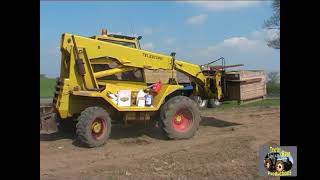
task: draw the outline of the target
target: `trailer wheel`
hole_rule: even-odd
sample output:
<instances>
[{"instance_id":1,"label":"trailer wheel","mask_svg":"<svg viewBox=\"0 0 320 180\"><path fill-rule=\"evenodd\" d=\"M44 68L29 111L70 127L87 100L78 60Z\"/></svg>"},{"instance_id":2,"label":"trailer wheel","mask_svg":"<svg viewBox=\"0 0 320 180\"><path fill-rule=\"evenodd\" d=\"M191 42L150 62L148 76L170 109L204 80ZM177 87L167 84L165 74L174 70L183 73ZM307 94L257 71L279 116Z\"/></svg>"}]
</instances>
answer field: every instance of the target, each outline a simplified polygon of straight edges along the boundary
<instances>
[{"instance_id":1,"label":"trailer wheel","mask_svg":"<svg viewBox=\"0 0 320 180\"><path fill-rule=\"evenodd\" d=\"M173 139L187 139L193 137L199 126L199 123L201 119L200 113L199 109L197 105L193 100L188 97L184 96L175 96L167 101L163 106L160 112L161 121L163 126L162 127L165 134L168 138Z\"/></svg>"},{"instance_id":2,"label":"trailer wheel","mask_svg":"<svg viewBox=\"0 0 320 180\"><path fill-rule=\"evenodd\" d=\"M209 99L208 106L210 108L215 108L219 106L220 104L220 102L218 100L214 99Z\"/></svg>"},{"instance_id":3,"label":"trailer wheel","mask_svg":"<svg viewBox=\"0 0 320 180\"><path fill-rule=\"evenodd\" d=\"M88 147L96 147L104 145L108 139L111 131L111 119L109 115L103 108L97 107L90 107L88 108L87 108L82 112L78 118L78 122L76 127L77 129L76 130L77 140L81 143Z\"/></svg>"},{"instance_id":4,"label":"trailer wheel","mask_svg":"<svg viewBox=\"0 0 320 180\"><path fill-rule=\"evenodd\" d=\"M277 161L276 164L276 168L277 172L281 172L284 171L285 167L285 165L283 161Z\"/></svg>"},{"instance_id":5,"label":"trailer wheel","mask_svg":"<svg viewBox=\"0 0 320 180\"><path fill-rule=\"evenodd\" d=\"M199 108L202 109L206 108L208 105L208 100L204 99L203 99L199 96L193 96L192 94L191 98L197 103Z\"/></svg>"}]
</instances>

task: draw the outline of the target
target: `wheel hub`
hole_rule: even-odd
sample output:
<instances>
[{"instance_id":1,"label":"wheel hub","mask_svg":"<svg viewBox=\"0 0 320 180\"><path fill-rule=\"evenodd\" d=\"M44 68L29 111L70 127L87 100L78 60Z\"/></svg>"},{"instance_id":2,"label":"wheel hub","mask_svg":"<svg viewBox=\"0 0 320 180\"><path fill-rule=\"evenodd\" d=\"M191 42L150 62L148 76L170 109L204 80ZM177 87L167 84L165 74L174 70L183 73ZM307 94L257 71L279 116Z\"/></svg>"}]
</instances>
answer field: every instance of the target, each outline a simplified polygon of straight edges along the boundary
<instances>
[{"instance_id":1,"label":"wheel hub","mask_svg":"<svg viewBox=\"0 0 320 180\"><path fill-rule=\"evenodd\" d=\"M183 119L183 116L181 115L177 115L175 119L175 121L178 125L179 124L182 122Z\"/></svg>"},{"instance_id":2,"label":"wheel hub","mask_svg":"<svg viewBox=\"0 0 320 180\"><path fill-rule=\"evenodd\" d=\"M188 131L191 127L193 122L193 117L191 112L187 109L182 109L178 111L173 118L173 126L176 131L180 132L184 132Z\"/></svg>"},{"instance_id":3,"label":"wheel hub","mask_svg":"<svg viewBox=\"0 0 320 180\"><path fill-rule=\"evenodd\" d=\"M93 121L93 122L91 126L92 135L94 139L98 140L104 137L107 132L107 125L103 119L97 118Z\"/></svg>"},{"instance_id":4,"label":"wheel hub","mask_svg":"<svg viewBox=\"0 0 320 180\"><path fill-rule=\"evenodd\" d=\"M97 122L97 121L92 124L92 129L94 133L100 133L102 129L102 123L101 122Z\"/></svg>"}]
</instances>

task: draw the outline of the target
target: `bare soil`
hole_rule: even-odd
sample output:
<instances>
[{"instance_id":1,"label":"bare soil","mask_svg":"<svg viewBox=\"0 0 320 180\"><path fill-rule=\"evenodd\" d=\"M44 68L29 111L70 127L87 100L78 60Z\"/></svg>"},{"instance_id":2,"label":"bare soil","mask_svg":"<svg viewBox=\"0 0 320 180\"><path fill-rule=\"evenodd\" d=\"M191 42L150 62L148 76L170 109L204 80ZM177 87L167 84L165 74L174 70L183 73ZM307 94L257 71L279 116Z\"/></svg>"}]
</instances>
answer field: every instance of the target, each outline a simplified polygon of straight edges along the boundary
<instances>
[{"instance_id":1,"label":"bare soil","mask_svg":"<svg viewBox=\"0 0 320 180\"><path fill-rule=\"evenodd\" d=\"M90 149L79 146L74 140L74 134L68 134L40 132L40 161L41 165L40 172L41 179L266 179L259 176L258 163L258 154L260 146L264 144L280 145L280 107L260 108L255 107L253 108L242 108L226 110L222 112L208 109L202 111L202 121L199 129L196 135L192 139L186 140L166 140L159 129L150 125L140 124L131 125L126 127L120 126L113 126L110 139L105 146L97 148Z\"/></svg>"}]
</instances>

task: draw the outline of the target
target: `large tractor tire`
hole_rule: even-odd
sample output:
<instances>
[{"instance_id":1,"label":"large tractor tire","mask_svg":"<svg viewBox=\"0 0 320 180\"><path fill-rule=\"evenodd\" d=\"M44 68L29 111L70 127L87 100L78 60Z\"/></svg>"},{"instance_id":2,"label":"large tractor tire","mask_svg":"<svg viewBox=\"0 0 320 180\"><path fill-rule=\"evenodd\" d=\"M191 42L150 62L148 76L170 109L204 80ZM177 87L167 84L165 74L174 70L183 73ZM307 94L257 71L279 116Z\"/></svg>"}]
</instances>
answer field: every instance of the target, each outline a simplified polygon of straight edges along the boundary
<instances>
[{"instance_id":1,"label":"large tractor tire","mask_svg":"<svg viewBox=\"0 0 320 180\"><path fill-rule=\"evenodd\" d=\"M277 161L276 164L276 171L279 172L285 171L285 166L284 162L280 160L281 161Z\"/></svg>"},{"instance_id":2,"label":"large tractor tire","mask_svg":"<svg viewBox=\"0 0 320 180\"><path fill-rule=\"evenodd\" d=\"M84 145L88 147L96 147L104 145L107 141L109 137L111 130L111 119L109 115L103 108L97 107L88 107L82 112L78 118L78 122L76 126L76 130L77 140Z\"/></svg>"},{"instance_id":3,"label":"large tractor tire","mask_svg":"<svg viewBox=\"0 0 320 180\"><path fill-rule=\"evenodd\" d=\"M168 138L173 139L187 139L193 137L199 126L201 119L200 113L199 109L197 105L193 100L188 97L184 96L175 96L167 101L162 107L160 111L160 115L162 126L163 131Z\"/></svg>"},{"instance_id":4,"label":"large tractor tire","mask_svg":"<svg viewBox=\"0 0 320 180\"><path fill-rule=\"evenodd\" d=\"M286 167L285 171L287 171L291 169L292 167L292 162L288 161L290 162L288 162L284 165L286 165Z\"/></svg>"},{"instance_id":5,"label":"large tractor tire","mask_svg":"<svg viewBox=\"0 0 320 180\"><path fill-rule=\"evenodd\" d=\"M272 169L272 161L270 159L266 159L264 163L265 168L269 171L273 170Z\"/></svg>"}]
</instances>

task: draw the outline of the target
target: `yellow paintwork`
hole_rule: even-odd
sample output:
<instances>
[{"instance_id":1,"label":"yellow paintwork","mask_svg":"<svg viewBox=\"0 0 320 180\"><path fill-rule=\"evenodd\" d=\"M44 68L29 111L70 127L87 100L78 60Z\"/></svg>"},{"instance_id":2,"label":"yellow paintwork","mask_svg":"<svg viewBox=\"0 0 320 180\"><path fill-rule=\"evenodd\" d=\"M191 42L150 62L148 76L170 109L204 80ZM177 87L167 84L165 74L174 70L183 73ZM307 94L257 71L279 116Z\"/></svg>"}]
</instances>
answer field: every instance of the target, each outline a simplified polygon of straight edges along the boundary
<instances>
[{"instance_id":1,"label":"yellow paintwork","mask_svg":"<svg viewBox=\"0 0 320 180\"><path fill-rule=\"evenodd\" d=\"M163 84L161 90L154 98L152 107L140 107L136 106L124 107L120 107L112 101L108 94L111 93L116 93L120 90L127 89L133 91L138 91L147 87L145 82L124 81L116 80L100 80L99 78L136 69L161 69L166 70L175 69L184 73L196 84L195 90L202 96L206 98L216 98L216 94L212 92L207 81L207 77L203 74L200 66L180 60L174 60L171 56L162 54L140 49L137 39L131 40L120 39L106 36L96 36L92 38L74 35L78 49L78 55L83 60L86 73L84 77L88 88L100 88L101 85L106 87L102 92L85 90L83 80L77 71L76 64L75 48L70 34L66 33L62 35L61 44L61 53L62 51L60 79L65 83L57 96L56 108L62 118L70 117L74 114L79 113L85 108L91 105L85 103L94 103L98 100L102 100L110 104L118 111L157 111L160 107L168 95L184 87L181 85ZM102 64L109 64L116 61L119 65L118 67L97 72L93 72L93 65ZM137 48L133 48L98 40L99 38L110 39L110 40L119 41L131 42L135 44ZM221 87L218 91L218 98L221 98ZM91 97L92 100L84 99L80 97Z\"/></svg>"},{"instance_id":2,"label":"yellow paintwork","mask_svg":"<svg viewBox=\"0 0 320 180\"><path fill-rule=\"evenodd\" d=\"M101 122L94 122L92 125L92 129L95 133L99 133L101 131L102 127L102 126Z\"/></svg>"},{"instance_id":3,"label":"yellow paintwork","mask_svg":"<svg viewBox=\"0 0 320 180\"><path fill-rule=\"evenodd\" d=\"M222 76L221 72L216 72L214 80L215 80L215 81L216 87L215 85L217 97L219 100L223 97L221 82L221 76Z\"/></svg>"},{"instance_id":4,"label":"yellow paintwork","mask_svg":"<svg viewBox=\"0 0 320 180\"><path fill-rule=\"evenodd\" d=\"M113 102L111 98L107 96L107 92L116 93L120 90L124 90L128 89L132 91L137 91L146 87L148 86L137 85L136 87L130 87L130 85L129 84L125 85L126 84L120 82L118 83L123 85L117 85L110 83L106 83L107 88L102 92L101 93L97 92L89 91L73 91L72 94L77 96L81 96L94 97L102 98L112 105L114 107L119 111L154 111L159 110L160 107L165 97L175 91L184 87L180 85L163 85L159 93L155 96L154 97L154 102L152 107L140 107L136 106L124 107L120 107Z\"/></svg>"},{"instance_id":5,"label":"yellow paintwork","mask_svg":"<svg viewBox=\"0 0 320 180\"><path fill-rule=\"evenodd\" d=\"M182 119L181 115L177 115L179 116L176 116L175 121L179 123L179 121L180 123Z\"/></svg>"},{"instance_id":6,"label":"yellow paintwork","mask_svg":"<svg viewBox=\"0 0 320 180\"><path fill-rule=\"evenodd\" d=\"M116 38L106 35L98 35L93 37L97 40L100 39L104 40L103 39L115 41L120 41L118 40L120 39ZM132 40L126 39L121 39L122 42L127 42L135 44L135 47L138 49L140 49L140 46L137 40L137 39Z\"/></svg>"},{"instance_id":7,"label":"yellow paintwork","mask_svg":"<svg viewBox=\"0 0 320 180\"><path fill-rule=\"evenodd\" d=\"M111 75L118 73L120 73L130 71L135 69L137 68L127 67L124 67L120 68L115 68L108 70L102 71L95 73L94 72L94 77L97 78L103 77Z\"/></svg>"}]
</instances>

